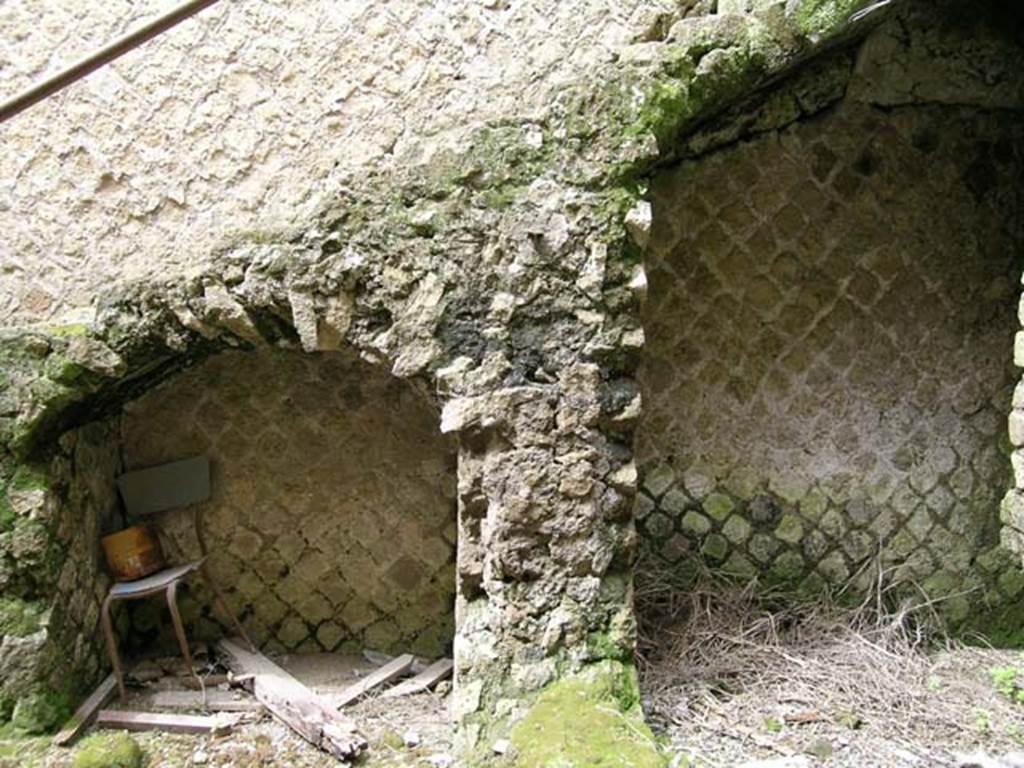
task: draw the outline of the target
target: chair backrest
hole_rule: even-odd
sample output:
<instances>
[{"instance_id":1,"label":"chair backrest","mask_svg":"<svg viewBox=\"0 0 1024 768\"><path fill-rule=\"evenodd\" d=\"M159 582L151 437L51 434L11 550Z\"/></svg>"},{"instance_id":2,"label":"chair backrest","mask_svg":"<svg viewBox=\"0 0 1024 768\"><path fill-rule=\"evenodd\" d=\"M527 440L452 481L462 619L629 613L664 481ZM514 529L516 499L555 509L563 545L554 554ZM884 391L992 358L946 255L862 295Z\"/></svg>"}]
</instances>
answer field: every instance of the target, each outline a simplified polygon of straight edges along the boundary
<instances>
[{"instance_id":1,"label":"chair backrest","mask_svg":"<svg viewBox=\"0 0 1024 768\"><path fill-rule=\"evenodd\" d=\"M126 473L117 478L117 483L128 514L132 516L147 515L191 505L207 500L210 495L210 470L208 457L198 456L153 467Z\"/></svg>"}]
</instances>

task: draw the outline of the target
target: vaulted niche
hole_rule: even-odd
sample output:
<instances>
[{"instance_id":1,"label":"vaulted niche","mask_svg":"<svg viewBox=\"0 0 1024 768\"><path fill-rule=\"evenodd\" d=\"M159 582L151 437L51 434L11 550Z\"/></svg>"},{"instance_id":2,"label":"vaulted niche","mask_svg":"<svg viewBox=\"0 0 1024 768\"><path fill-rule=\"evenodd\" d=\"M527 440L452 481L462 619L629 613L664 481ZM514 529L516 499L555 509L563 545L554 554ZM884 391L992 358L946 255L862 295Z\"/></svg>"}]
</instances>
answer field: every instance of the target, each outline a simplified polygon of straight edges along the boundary
<instances>
[{"instance_id":1,"label":"vaulted niche","mask_svg":"<svg viewBox=\"0 0 1024 768\"><path fill-rule=\"evenodd\" d=\"M133 470L201 453L211 458L213 495L200 509L211 554L210 570L255 642L268 651L409 651L430 657L449 654L454 628L455 446L438 431L438 411L422 391L349 353L267 352L222 352L124 405L120 426L124 469ZM191 637L215 638L229 632L197 580L194 591L181 600ZM190 513L175 511L161 518L168 560L184 562L198 555ZM131 606L129 646L148 645L161 626L162 600Z\"/></svg>"}]
</instances>

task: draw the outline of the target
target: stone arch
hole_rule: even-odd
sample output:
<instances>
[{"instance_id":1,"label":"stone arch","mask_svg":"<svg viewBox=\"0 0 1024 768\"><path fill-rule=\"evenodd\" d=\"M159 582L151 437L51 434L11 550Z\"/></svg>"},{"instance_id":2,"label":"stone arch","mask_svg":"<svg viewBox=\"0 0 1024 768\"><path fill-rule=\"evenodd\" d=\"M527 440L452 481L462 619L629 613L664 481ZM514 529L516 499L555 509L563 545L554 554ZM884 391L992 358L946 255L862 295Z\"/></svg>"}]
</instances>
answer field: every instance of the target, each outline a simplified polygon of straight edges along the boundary
<instances>
[{"instance_id":1,"label":"stone arch","mask_svg":"<svg viewBox=\"0 0 1024 768\"><path fill-rule=\"evenodd\" d=\"M0 589L10 596L3 605L3 662L18 673L5 675L0 697L8 716L19 695L38 688L40 681L60 699L84 691L104 664L96 603L109 584L98 548L99 535L116 528L117 495L112 480L124 467L168 460L160 453L202 453L205 445L188 438L156 446L139 435L146 427L130 425L124 435L116 423L125 406L149 408L146 416L161 418L160 408L145 401L162 388L179 386L184 378L201 376L225 356L249 356L345 359L341 367L379 394L395 381L399 398L411 398L418 404L406 420L427 418L437 444L447 446L436 459L451 476L445 504L451 513L444 532L436 530L435 571L446 571L450 587L431 591L435 614L429 620L436 636L403 632L434 656L450 651L454 584L452 544L455 536L454 439L440 433L440 405L429 376L409 370L404 378L393 375L394 365L377 347L359 349L342 342L352 320L352 302L343 294L329 299L296 292L261 293L261 303L210 278L197 292L193 286L140 286L109 296L96 323L25 330L9 334L2 345L9 407L3 422L5 449L1 460L4 490ZM348 624L364 631L375 623L398 625L367 600L360 615L353 599ZM395 595L402 587L413 593L411 560L393 574L395 611L402 602ZM324 560L323 552L302 553L278 570L309 568ZM323 605L310 605L311 617L294 616L289 627L275 629L294 638L296 628L327 610ZM171 524L173 547L194 556L190 531L176 531ZM338 645L344 631L326 621L319 645ZM252 613L265 625L274 607L255 613L238 595L235 608ZM184 436L168 428L162 436L171 442ZM123 456L120 449L127 436L132 446ZM271 382L256 382L251 387L258 392ZM421 533L410 521L409 537ZM174 425L174 414L164 413L168 424ZM388 645L382 634L376 644Z\"/></svg>"},{"instance_id":2,"label":"stone arch","mask_svg":"<svg viewBox=\"0 0 1024 768\"><path fill-rule=\"evenodd\" d=\"M226 346L283 344L314 350L344 345L405 379L426 380L442 401L441 430L458 436L459 533L455 713L464 750L489 751L494 739L508 735L533 701L557 699L561 677L594 692L587 705L603 724L629 731L624 759L659 761L643 731L633 663L632 569L636 544L632 513L637 477L632 445L641 402L635 376L644 343L638 312L645 286L641 253L650 232L649 207L642 200L652 168L675 158L679 139L739 98L782 74L791 64L870 25L857 10L878 4L822 1L780 4L723 1L717 16L661 17L633 43L562 89L546 115L487 124L471 130L462 143L396 157L354 180L299 230L242 233L185 276L169 280L160 275L117 287L98 301L96 321L17 333L0 347L8 371L0 417L6 497L17 496L16 528L47 514L51 466L43 461L63 430L92 414L102 415L186 365ZM39 625L26 642L46 647L21 680L28 687L58 677L59 655L77 641L74 632L57 639ZM53 542L47 525L3 543L4 552ZM43 580L39 593L42 612L52 603L53 580ZM555 734L573 733L578 721L565 717Z\"/></svg>"}]
</instances>

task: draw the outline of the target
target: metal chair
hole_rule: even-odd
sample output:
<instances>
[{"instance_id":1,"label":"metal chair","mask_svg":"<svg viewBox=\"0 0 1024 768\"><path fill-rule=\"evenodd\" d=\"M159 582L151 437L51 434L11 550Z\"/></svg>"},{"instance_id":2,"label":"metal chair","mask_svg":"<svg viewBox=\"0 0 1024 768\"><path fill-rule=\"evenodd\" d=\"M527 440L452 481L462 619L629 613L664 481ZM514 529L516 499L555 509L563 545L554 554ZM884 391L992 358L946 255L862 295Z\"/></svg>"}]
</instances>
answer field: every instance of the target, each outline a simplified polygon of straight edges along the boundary
<instances>
[{"instance_id":1,"label":"metal chair","mask_svg":"<svg viewBox=\"0 0 1024 768\"><path fill-rule=\"evenodd\" d=\"M111 619L111 607L113 602L140 599L164 592L182 654L192 674L196 675L184 627L177 604L177 586L193 572L198 572L209 586L218 607L226 613L242 638L255 651L251 640L226 603L220 590L205 565L208 554L202 527L200 502L207 500L210 494L210 475L208 458L200 456L121 475L116 481L129 516L143 516L188 506L192 507L195 532L201 555L196 561L166 568L157 573L132 581L114 583L102 605L101 618L108 651L121 698L126 696L123 673Z\"/></svg>"}]
</instances>

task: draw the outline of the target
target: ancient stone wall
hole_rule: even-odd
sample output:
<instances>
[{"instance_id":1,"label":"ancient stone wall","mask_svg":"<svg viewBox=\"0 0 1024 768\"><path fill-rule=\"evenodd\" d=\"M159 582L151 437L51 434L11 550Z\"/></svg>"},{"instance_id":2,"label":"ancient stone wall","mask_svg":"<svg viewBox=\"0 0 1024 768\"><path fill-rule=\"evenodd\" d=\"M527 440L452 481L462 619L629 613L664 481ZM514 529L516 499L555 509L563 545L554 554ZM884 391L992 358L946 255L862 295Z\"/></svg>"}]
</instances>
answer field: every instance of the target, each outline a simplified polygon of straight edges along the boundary
<instances>
[{"instance_id":1,"label":"ancient stone wall","mask_svg":"<svg viewBox=\"0 0 1024 768\"><path fill-rule=\"evenodd\" d=\"M978 54L1003 44L987 29L945 29L943 43L954 54L929 69L922 48L940 49L934 29L910 13L903 26L883 27L864 43L843 102L780 130L764 132L687 161L657 177L653 187L654 227L649 261L650 299L645 309L646 361L642 376L646 413L636 442L643 480L636 512L651 562L689 570L698 563L812 592L851 580L861 590L878 574L866 566L879 551L890 578L915 580L931 595L947 598L941 608L951 621L1024 602L1024 575L999 543L998 501L1009 481L1004 423L1014 379L1009 356L1024 247L1020 178L1024 172L1019 83L1004 71L1024 72L1024 58ZM988 65L990 86L978 79ZM1013 632L1014 611L1002 629Z\"/></svg>"},{"instance_id":2,"label":"ancient stone wall","mask_svg":"<svg viewBox=\"0 0 1024 768\"><path fill-rule=\"evenodd\" d=\"M255 641L269 650L305 651L377 649L386 652L409 651L435 657L449 653L454 629L455 441L440 434L440 414L416 388L347 353L266 352L229 352L218 355L125 405L122 425L125 466L130 470L203 453L212 464L212 498L199 509L211 555L210 570ZM162 521L170 538L169 557L181 563L198 555L190 511L167 513ZM182 602L199 635L221 636L224 617L211 613L209 595ZM152 613L134 615L133 628L142 631L154 627Z\"/></svg>"},{"instance_id":3,"label":"ancient stone wall","mask_svg":"<svg viewBox=\"0 0 1024 768\"><path fill-rule=\"evenodd\" d=\"M641 257L650 227L645 181L655 162L675 156L677 140L730 103L777 78L792 64L877 23L878 9L852 17L868 1L814 2L743 6L711 16L688 15L689 3L675 4L650 27L630 17L635 45L587 44L589 33L622 20L601 4L592 26L588 6L563 5L567 32L570 72L537 59L525 91L511 74L493 83L507 98L479 95L484 124L462 103L447 112L428 99L428 111L456 117L458 140L395 141L395 154L326 184L331 201L287 228L258 228L222 241L190 223L131 250L149 257L170 248L194 266L184 271L163 259L149 275L126 267L94 298L95 314L75 323L53 321L0 334L0 480L8 497L18 471L37 466L45 476L62 431L104 417L205 356L231 347L353 351L402 379L430 381L442 404L441 430L458 440L458 532L454 712L461 752L490 753L491 743L510 734L546 689L578 673L615 697L581 703L582 712L618 706L637 733L644 734L636 704L632 580L637 539L632 514L637 478L632 445L641 402L635 375L645 341L638 311L645 284ZM58 595L46 582L33 602L44 608ZM496 119L491 104L507 105L512 119ZM537 52L518 39L512 48L530 58ZM113 214L110 231L135 227ZM29 520L16 517L15 531L29 531ZM550 36L553 16L536 21ZM42 681L34 680L21 693L29 697ZM303 177L303 184L317 189L316 174ZM53 636L46 647L64 651ZM319 143L309 156L325 155Z\"/></svg>"},{"instance_id":4,"label":"ancient stone wall","mask_svg":"<svg viewBox=\"0 0 1024 768\"><path fill-rule=\"evenodd\" d=\"M114 277L167 276L208 255L209 244L233 237L261 236L285 224L305 221L346 182L345 175L396 163L407 166L427 163L462 142L469 130L490 121L512 118L543 122L552 102L550 94L642 33L674 3L631 0L537 0L481 3L474 0L391 0L384 2L303 0L286 5L222 2L6 124L0 138L0 319L30 323L67 313L87 317L96 289ZM13 0L0 7L0 92L8 95L107 43L110 39L167 9L164 0L89 2L82 0Z\"/></svg>"},{"instance_id":5,"label":"ancient stone wall","mask_svg":"<svg viewBox=\"0 0 1024 768\"><path fill-rule=\"evenodd\" d=\"M0 517L0 537L5 545L0 565L0 589L8 595L0 599L0 666L5 671L0 680L0 712L5 718L13 716L17 725L31 730L54 727L74 700L67 696L85 692L67 685L87 683L106 667L106 651L100 628L100 606L110 585L100 548L100 536L119 527L117 492L114 479L122 467L117 420L106 420L64 434L48 474L24 470L13 478L7 497L16 516L30 523L12 527ZM23 693L41 678L48 688L24 699ZM38 601L52 585L57 597L51 601Z\"/></svg>"}]
</instances>

